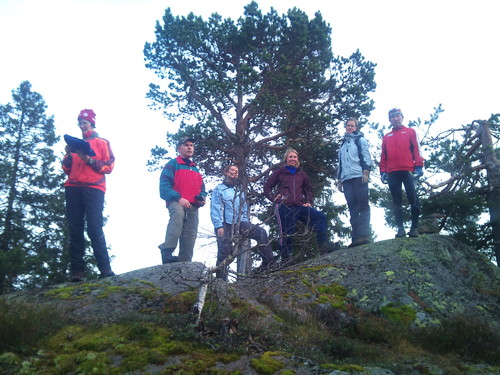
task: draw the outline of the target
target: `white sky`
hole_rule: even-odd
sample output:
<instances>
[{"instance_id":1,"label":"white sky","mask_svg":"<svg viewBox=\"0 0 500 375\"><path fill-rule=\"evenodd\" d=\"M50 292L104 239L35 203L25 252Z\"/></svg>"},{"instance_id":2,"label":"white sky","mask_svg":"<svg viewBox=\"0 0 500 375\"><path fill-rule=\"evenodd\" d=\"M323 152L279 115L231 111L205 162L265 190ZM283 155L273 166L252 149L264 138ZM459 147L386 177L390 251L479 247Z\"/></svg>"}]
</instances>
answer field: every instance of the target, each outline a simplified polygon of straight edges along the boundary
<instances>
[{"instance_id":1,"label":"white sky","mask_svg":"<svg viewBox=\"0 0 500 375\"><path fill-rule=\"evenodd\" d=\"M119 273L159 264L160 258L157 246L163 241L168 215L158 192L159 172L147 172L146 164L152 147L165 144L166 130L175 131L176 125L162 118L161 113L150 110L145 96L149 85L155 78L144 66L143 48L146 41L154 41L155 22L161 19L166 8L170 7L174 15L187 15L190 11L207 19L213 12L235 19L242 15L244 6L251 0L174 1L143 0L0 0L0 104L11 102L11 91L27 79L48 104L47 115L54 115L58 135L68 134L81 136L75 122L79 111L84 108L93 108L97 115L97 130L102 137L109 139L116 157L115 170L108 177L107 205L105 212L110 218L104 230L114 258L113 269ZM419 1L393 0L288 0L258 1L261 11L268 13L271 4L281 14L295 6L312 17L317 10L332 27L333 50L336 55L348 56L357 49L369 60L377 64L376 73L377 91L371 95L377 107L369 118L370 122L387 123L387 110L396 106L402 108L406 122L427 117L440 102L445 110L437 124L444 128L456 127L476 119L488 119L491 114L500 112L498 89L500 85L499 19L500 3L496 0L425 0ZM201 246L198 240L194 260L215 263L216 246ZM199 232L207 234L212 233L208 205L200 210L203 217ZM378 211L372 213L372 223L381 221L382 214ZM379 239L392 238L393 232L379 233Z\"/></svg>"}]
</instances>

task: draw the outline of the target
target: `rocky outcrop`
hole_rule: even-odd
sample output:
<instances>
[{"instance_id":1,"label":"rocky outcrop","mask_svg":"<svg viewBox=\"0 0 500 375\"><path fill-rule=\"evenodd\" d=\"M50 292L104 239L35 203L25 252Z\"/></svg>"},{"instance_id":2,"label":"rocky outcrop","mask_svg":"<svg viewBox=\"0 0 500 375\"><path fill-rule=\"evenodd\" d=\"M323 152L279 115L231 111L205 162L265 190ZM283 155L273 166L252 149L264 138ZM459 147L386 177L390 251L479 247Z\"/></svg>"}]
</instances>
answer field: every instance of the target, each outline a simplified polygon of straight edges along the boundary
<instances>
[{"instance_id":1,"label":"rocky outcrop","mask_svg":"<svg viewBox=\"0 0 500 375\"><path fill-rule=\"evenodd\" d=\"M309 302L297 300L297 296L306 295L309 300L317 298L318 290L314 296L314 286L324 287L335 283L345 288L344 300L369 313L380 313L385 306L404 306L415 311L414 325L421 326L438 323L442 318L460 315L470 316L490 322L500 328L500 269L479 253L452 238L436 235L384 241L353 248L340 250L298 265L288 268L286 272L274 272L258 281L252 280L241 284L250 296L262 301L269 300L278 305L286 305L288 300L293 299L295 305ZM292 289L294 294L288 293Z\"/></svg>"},{"instance_id":2,"label":"rocky outcrop","mask_svg":"<svg viewBox=\"0 0 500 375\"><path fill-rule=\"evenodd\" d=\"M459 368L462 373L497 373L498 367L465 363L433 362L434 354L415 347L405 354L397 354L398 350L407 350L408 338L388 332L392 323L400 330L423 330L458 317L484 323L494 332L500 327L500 270L482 255L453 239L438 235L427 235L416 238L389 240L338 251L291 266L259 273L230 284L205 277L207 269L200 263L175 263L138 270L107 279L57 285L45 289L15 293L4 296L6 303L50 308L57 315L68 319L68 325L40 348L45 358L24 358L24 363L13 353L0 354L0 364L8 360L13 374L23 364L29 373L37 373L39 366L54 369L44 373L99 373L99 368L113 368L112 373L173 373L316 374L329 373L399 374L442 373ZM199 322L192 310L201 282L209 281L208 296ZM111 327L87 333L82 327ZM71 361L89 361L89 370L82 364L71 366ZM102 355L102 363L92 364L91 359L95 362L96 350ZM392 368L374 365L391 362ZM485 341L498 339L488 336Z\"/></svg>"}]
</instances>

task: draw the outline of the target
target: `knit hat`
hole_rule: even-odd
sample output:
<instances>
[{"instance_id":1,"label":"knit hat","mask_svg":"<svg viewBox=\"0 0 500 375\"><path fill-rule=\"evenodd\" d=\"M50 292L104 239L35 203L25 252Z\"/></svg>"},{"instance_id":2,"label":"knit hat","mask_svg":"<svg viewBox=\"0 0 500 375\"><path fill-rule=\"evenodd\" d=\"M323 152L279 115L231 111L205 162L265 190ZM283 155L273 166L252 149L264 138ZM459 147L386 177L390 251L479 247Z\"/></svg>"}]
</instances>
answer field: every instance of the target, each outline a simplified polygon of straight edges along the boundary
<instances>
[{"instance_id":1,"label":"knit hat","mask_svg":"<svg viewBox=\"0 0 500 375\"><path fill-rule=\"evenodd\" d=\"M78 120L82 120L81 119L89 121L92 125L92 127L95 127L95 119L96 115L94 111L91 109L82 109L78 117Z\"/></svg>"},{"instance_id":2,"label":"knit hat","mask_svg":"<svg viewBox=\"0 0 500 375\"><path fill-rule=\"evenodd\" d=\"M402 111L398 108L392 108L388 113L389 119L394 116L398 115L398 114L402 117L404 117Z\"/></svg>"}]
</instances>

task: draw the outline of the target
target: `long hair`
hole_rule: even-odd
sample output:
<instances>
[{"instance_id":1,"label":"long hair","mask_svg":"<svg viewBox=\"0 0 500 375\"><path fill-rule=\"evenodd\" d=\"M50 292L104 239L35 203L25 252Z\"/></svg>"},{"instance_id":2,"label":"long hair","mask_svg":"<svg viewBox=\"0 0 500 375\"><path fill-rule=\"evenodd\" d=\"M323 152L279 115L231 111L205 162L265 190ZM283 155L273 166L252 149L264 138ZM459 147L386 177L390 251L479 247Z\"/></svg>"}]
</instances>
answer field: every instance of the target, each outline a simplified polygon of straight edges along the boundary
<instances>
[{"instance_id":1,"label":"long hair","mask_svg":"<svg viewBox=\"0 0 500 375\"><path fill-rule=\"evenodd\" d=\"M296 154L298 159L297 164L297 168L301 167L300 166L300 163L299 154L296 150L292 148L288 148L285 152L283 160L284 164L286 165L287 158L289 154L293 152L294 153Z\"/></svg>"}]
</instances>

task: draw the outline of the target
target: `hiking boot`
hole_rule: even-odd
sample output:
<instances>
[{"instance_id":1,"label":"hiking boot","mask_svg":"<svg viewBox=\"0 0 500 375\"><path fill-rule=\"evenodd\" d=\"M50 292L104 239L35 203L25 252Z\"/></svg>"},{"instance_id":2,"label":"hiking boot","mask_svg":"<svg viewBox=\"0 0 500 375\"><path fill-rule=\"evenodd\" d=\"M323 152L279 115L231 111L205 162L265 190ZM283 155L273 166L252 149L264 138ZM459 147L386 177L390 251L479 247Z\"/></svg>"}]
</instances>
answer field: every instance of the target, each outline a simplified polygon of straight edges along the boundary
<instances>
[{"instance_id":1,"label":"hiking boot","mask_svg":"<svg viewBox=\"0 0 500 375\"><path fill-rule=\"evenodd\" d=\"M361 237L351 243L348 247L350 248L363 245L366 244L368 244L370 241L368 237Z\"/></svg>"},{"instance_id":2,"label":"hiking boot","mask_svg":"<svg viewBox=\"0 0 500 375\"><path fill-rule=\"evenodd\" d=\"M106 278L116 276L116 275L112 270L109 270L101 272L100 277L101 278Z\"/></svg>"},{"instance_id":3,"label":"hiking boot","mask_svg":"<svg viewBox=\"0 0 500 375\"><path fill-rule=\"evenodd\" d=\"M398 232L396 233L395 238L401 238L406 236L406 233L404 227L400 227L399 229L398 227Z\"/></svg>"},{"instance_id":4,"label":"hiking boot","mask_svg":"<svg viewBox=\"0 0 500 375\"><path fill-rule=\"evenodd\" d=\"M319 246L319 254L322 255L330 253L334 251L339 250L339 245L335 243L325 242Z\"/></svg>"},{"instance_id":5,"label":"hiking boot","mask_svg":"<svg viewBox=\"0 0 500 375\"><path fill-rule=\"evenodd\" d=\"M73 271L71 277L71 282L79 282L83 281L85 276L83 271Z\"/></svg>"},{"instance_id":6,"label":"hiking boot","mask_svg":"<svg viewBox=\"0 0 500 375\"><path fill-rule=\"evenodd\" d=\"M176 256L172 255L172 254L175 249L161 249L162 264L165 264L179 262L179 260L178 256Z\"/></svg>"},{"instance_id":7,"label":"hiking boot","mask_svg":"<svg viewBox=\"0 0 500 375\"><path fill-rule=\"evenodd\" d=\"M409 232L408 231L408 236L411 237L417 237L419 236L419 232L418 229L414 228L411 228Z\"/></svg>"}]
</instances>

